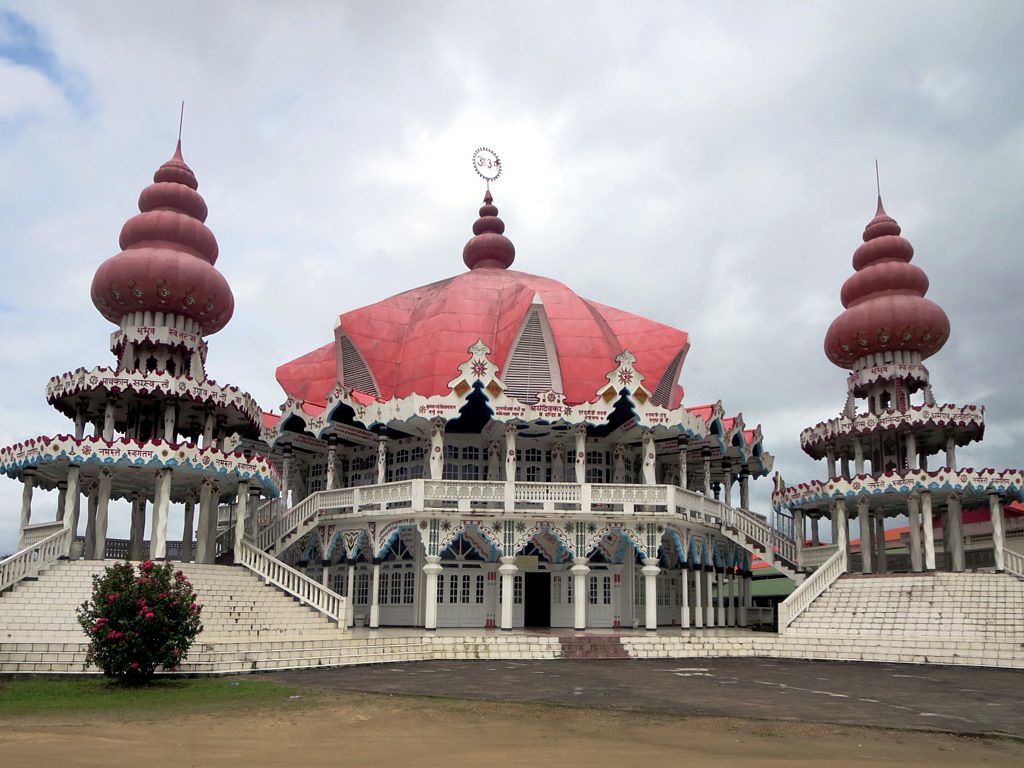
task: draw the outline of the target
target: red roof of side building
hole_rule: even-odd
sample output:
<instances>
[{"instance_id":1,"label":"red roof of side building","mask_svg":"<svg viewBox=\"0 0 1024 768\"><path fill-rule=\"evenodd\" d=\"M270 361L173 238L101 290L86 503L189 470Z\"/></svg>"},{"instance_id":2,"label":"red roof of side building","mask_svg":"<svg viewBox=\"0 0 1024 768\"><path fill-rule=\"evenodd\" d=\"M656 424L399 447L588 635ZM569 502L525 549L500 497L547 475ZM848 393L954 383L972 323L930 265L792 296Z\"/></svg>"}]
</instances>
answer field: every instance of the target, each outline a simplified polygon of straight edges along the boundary
<instances>
[{"instance_id":1,"label":"red roof of side building","mask_svg":"<svg viewBox=\"0 0 1024 768\"><path fill-rule=\"evenodd\" d=\"M670 366L675 368L670 407L678 407L683 394L674 360L688 350L688 335L681 330L582 298L558 281L512 270L479 267L454 277L408 291L376 303L341 315L339 332L348 336L363 357L373 376L382 400L416 394L427 396L448 394L450 382L468 356L468 348L481 339L491 349L490 358L500 366L505 366L528 312L539 298L551 330L566 399L573 403L590 401L607 382L606 374L616 367L615 357L627 348L636 358L635 366L645 377L644 385L653 392ZM298 399L323 402L337 381L336 343L330 343L278 368L277 379L288 394Z\"/></svg>"}]
</instances>

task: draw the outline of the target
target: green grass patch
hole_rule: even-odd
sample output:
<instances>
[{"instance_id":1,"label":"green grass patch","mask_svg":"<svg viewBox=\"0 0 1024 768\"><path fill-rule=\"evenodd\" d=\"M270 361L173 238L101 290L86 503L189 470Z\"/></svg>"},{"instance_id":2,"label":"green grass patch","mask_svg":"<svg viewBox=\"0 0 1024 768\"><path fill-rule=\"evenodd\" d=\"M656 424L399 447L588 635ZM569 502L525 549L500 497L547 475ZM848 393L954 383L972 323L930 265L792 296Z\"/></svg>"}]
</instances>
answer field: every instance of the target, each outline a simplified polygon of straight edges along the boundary
<instances>
[{"instance_id":1,"label":"green grass patch","mask_svg":"<svg viewBox=\"0 0 1024 768\"><path fill-rule=\"evenodd\" d=\"M62 715L78 713L113 713L144 718L154 714L183 713L205 710L246 709L270 704L300 706L311 702L311 694L287 686L245 677L172 679L158 679L148 686L125 687L102 678L35 678L0 680L0 719L32 715ZM294 701L291 696L302 696Z\"/></svg>"}]
</instances>

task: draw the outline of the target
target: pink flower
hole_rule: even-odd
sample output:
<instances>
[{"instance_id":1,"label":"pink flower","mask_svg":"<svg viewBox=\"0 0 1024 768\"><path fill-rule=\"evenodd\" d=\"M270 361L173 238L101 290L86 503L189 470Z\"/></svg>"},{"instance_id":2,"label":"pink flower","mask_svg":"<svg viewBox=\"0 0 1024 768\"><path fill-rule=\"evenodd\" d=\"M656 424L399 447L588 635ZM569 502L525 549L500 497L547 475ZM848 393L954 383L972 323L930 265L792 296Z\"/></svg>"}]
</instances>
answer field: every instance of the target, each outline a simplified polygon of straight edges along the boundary
<instances>
[{"instance_id":1,"label":"pink flower","mask_svg":"<svg viewBox=\"0 0 1024 768\"><path fill-rule=\"evenodd\" d=\"M130 668L134 670L137 670L141 667L138 663L133 661L129 664Z\"/></svg>"},{"instance_id":2,"label":"pink flower","mask_svg":"<svg viewBox=\"0 0 1024 768\"><path fill-rule=\"evenodd\" d=\"M154 617L154 613L150 612L148 612L145 614L145 618L148 619L153 619Z\"/></svg>"}]
</instances>

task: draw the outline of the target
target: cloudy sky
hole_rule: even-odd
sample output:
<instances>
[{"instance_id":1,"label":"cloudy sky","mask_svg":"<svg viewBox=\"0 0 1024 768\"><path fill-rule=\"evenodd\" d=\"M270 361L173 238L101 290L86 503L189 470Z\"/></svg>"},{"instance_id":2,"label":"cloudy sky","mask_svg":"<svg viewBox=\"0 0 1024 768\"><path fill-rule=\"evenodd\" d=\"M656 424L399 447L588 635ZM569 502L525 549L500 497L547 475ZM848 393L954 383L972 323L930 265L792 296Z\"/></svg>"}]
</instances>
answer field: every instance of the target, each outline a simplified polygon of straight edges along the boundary
<instances>
[{"instance_id":1,"label":"cloudy sky","mask_svg":"<svg viewBox=\"0 0 1024 768\"><path fill-rule=\"evenodd\" d=\"M0 2L0 328L0 445L69 428L42 398L48 377L78 367L109 363L110 330L88 300L92 272L117 250L117 234L155 170L174 150L180 100L185 100L184 155L198 177L236 301L235 320L210 340L210 376L245 387L268 409L284 400L274 378L275 366L330 340L336 314L457 272L482 190L468 159L478 145L497 148L506 168L494 194L517 250L516 268L562 280L584 295L690 331L692 348L682 377L689 405L716 400L762 428L787 482L818 477L824 470L799 453L798 430L835 415L844 401L845 374L825 360L821 345L863 228L874 212L876 157L888 212L899 220L953 325L952 340L929 364L938 400L988 406L985 444L962 451L962 464L1020 467L1024 427L1022 395L1024 136L1024 6L1017 2L689 3L482 3ZM21 485L0 479L0 553L15 545ZM755 497L766 512L770 482L764 480Z\"/></svg>"}]
</instances>

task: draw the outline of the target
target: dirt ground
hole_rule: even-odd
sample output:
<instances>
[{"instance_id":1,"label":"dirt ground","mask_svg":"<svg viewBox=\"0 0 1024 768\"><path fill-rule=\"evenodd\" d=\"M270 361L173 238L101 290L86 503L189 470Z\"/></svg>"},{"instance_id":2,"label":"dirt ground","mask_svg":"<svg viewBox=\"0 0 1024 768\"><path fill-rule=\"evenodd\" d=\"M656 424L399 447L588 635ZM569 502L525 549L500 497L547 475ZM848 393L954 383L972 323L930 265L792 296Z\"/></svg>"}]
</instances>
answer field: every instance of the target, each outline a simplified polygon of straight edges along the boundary
<instances>
[{"instance_id":1,"label":"dirt ground","mask_svg":"<svg viewBox=\"0 0 1024 768\"><path fill-rule=\"evenodd\" d=\"M144 712L7 719L0 730L0 764L7 768L67 765L84 766L169 766L182 767L326 765L458 766L499 762L505 767L556 763L562 766L632 766L653 761L672 766L696 760L717 760L721 766L752 760L760 767L845 766L1024 766L1024 743L1013 740L961 737L940 733L906 732L864 727L621 712L534 704L514 704L353 693L314 693L249 710L208 712L157 719Z\"/></svg>"}]
</instances>

